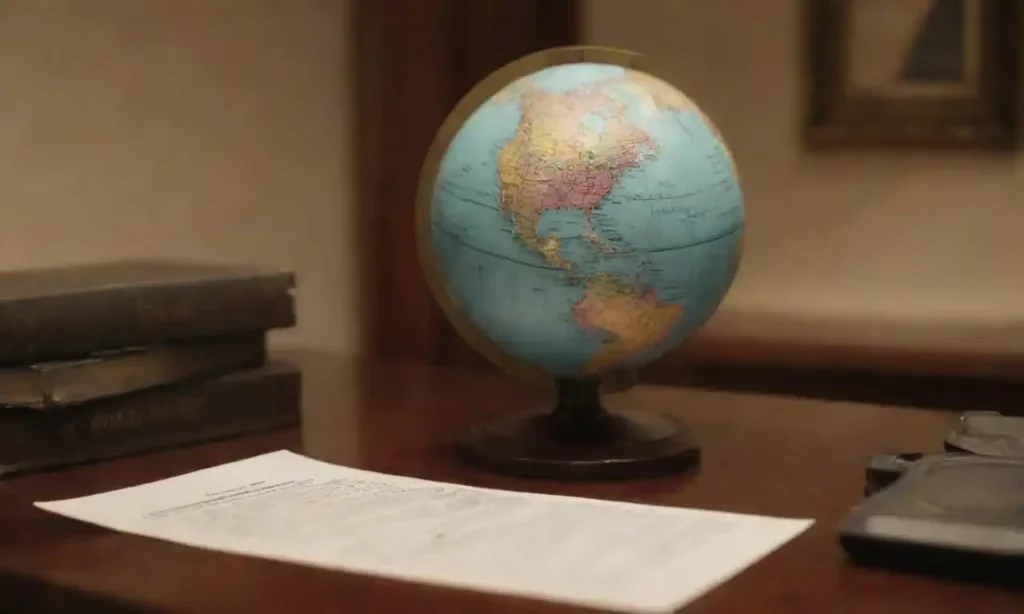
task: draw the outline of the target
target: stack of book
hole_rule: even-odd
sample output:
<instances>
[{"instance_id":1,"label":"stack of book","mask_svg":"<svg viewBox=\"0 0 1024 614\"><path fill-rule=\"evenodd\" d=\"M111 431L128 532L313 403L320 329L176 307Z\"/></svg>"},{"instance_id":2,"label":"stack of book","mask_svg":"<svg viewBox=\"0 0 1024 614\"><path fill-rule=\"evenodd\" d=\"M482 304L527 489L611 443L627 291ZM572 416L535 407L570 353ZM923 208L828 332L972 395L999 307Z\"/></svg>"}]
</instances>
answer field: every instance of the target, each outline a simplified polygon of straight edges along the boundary
<instances>
[{"instance_id":1,"label":"stack of book","mask_svg":"<svg viewBox=\"0 0 1024 614\"><path fill-rule=\"evenodd\" d=\"M297 367L268 357L266 337L269 330L292 327L296 322L293 273L242 267L163 261L125 261L0 273L0 476L57 467L296 424L300 414L301 375Z\"/></svg>"}]
</instances>

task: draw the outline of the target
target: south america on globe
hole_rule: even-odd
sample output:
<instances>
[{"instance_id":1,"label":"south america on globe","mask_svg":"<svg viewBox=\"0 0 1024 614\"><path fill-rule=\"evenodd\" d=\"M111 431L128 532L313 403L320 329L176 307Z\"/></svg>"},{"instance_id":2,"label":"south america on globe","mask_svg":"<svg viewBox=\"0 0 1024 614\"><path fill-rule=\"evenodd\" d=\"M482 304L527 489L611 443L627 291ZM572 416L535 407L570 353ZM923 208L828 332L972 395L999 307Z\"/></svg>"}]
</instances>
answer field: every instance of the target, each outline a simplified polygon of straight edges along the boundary
<instances>
[{"instance_id":1,"label":"south america on globe","mask_svg":"<svg viewBox=\"0 0 1024 614\"><path fill-rule=\"evenodd\" d=\"M603 61L605 53L550 54L550 62L534 61L495 73L462 101L442 128L421 177L420 252L433 291L457 329L490 358L515 362L557 378L596 378L605 373L636 368L654 360L697 331L719 307L737 272L745 221L743 198L733 160L719 131L694 102L667 82L626 62Z\"/></svg>"}]
</instances>

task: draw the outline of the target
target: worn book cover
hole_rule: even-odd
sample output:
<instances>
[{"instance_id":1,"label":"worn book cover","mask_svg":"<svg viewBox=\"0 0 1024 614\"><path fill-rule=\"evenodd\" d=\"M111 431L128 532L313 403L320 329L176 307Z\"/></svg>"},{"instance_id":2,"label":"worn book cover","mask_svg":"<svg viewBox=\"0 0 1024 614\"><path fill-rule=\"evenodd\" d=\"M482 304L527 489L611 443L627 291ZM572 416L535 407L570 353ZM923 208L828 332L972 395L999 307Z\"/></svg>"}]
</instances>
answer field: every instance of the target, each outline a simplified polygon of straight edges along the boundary
<instances>
[{"instance_id":1,"label":"worn book cover","mask_svg":"<svg viewBox=\"0 0 1024 614\"><path fill-rule=\"evenodd\" d=\"M234 332L288 328L295 324L294 273L253 267L157 260L131 260L0 272L0 364L23 364L54 360L78 359L100 350L154 345L191 338L212 336Z\"/></svg>"},{"instance_id":2,"label":"worn book cover","mask_svg":"<svg viewBox=\"0 0 1024 614\"><path fill-rule=\"evenodd\" d=\"M219 374L237 369L254 368L264 364L266 356L266 335L262 332L242 332L148 347L101 351L83 359L45 362L21 366L0 366L0 405L43 410L53 410L112 396L120 395L203 376Z\"/></svg>"},{"instance_id":3,"label":"worn book cover","mask_svg":"<svg viewBox=\"0 0 1024 614\"><path fill-rule=\"evenodd\" d=\"M272 361L262 367L95 401L56 411L10 408L0 411L0 476L4 476L145 452L167 447L213 440L297 424L300 418L301 374L297 367L281 361Z\"/></svg>"}]
</instances>

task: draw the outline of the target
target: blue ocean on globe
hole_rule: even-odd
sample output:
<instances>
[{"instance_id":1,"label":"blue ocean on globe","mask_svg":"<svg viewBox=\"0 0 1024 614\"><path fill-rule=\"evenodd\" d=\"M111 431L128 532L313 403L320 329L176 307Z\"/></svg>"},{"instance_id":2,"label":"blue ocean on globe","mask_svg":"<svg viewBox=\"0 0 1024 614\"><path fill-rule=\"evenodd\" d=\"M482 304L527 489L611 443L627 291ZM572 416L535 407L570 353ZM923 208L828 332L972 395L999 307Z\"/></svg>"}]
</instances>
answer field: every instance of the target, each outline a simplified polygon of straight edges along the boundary
<instances>
[{"instance_id":1,"label":"blue ocean on globe","mask_svg":"<svg viewBox=\"0 0 1024 614\"><path fill-rule=\"evenodd\" d=\"M442 156L429 207L432 262L457 310L505 354L557 377L588 377L615 369L639 367L663 354L697 331L718 308L733 280L738 265L745 221L743 199L732 157L714 125L689 98L665 82L645 73L610 64L578 63L550 67L512 82L474 111L458 130Z\"/></svg>"}]
</instances>

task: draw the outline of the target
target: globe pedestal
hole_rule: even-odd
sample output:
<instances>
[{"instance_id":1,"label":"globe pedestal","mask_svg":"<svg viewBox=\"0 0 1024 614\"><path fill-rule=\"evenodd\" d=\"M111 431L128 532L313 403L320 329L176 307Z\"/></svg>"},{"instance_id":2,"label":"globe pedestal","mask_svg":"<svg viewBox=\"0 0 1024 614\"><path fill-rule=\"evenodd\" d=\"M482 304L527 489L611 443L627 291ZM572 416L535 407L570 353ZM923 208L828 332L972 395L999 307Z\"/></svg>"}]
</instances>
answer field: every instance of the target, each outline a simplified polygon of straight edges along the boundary
<instances>
[{"instance_id":1,"label":"globe pedestal","mask_svg":"<svg viewBox=\"0 0 1024 614\"><path fill-rule=\"evenodd\" d=\"M668 416L656 413L608 410L600 403L599 382L595 380L560 380L556 382L557 402L553 411L527 411L499 417L473 428L457 446L458 457L465 463L488 472L522 477L564 480L600 480L648 478L684 472L697 467L700 462L700 449L685 426Z\"/></svg>"}]
</instances>

